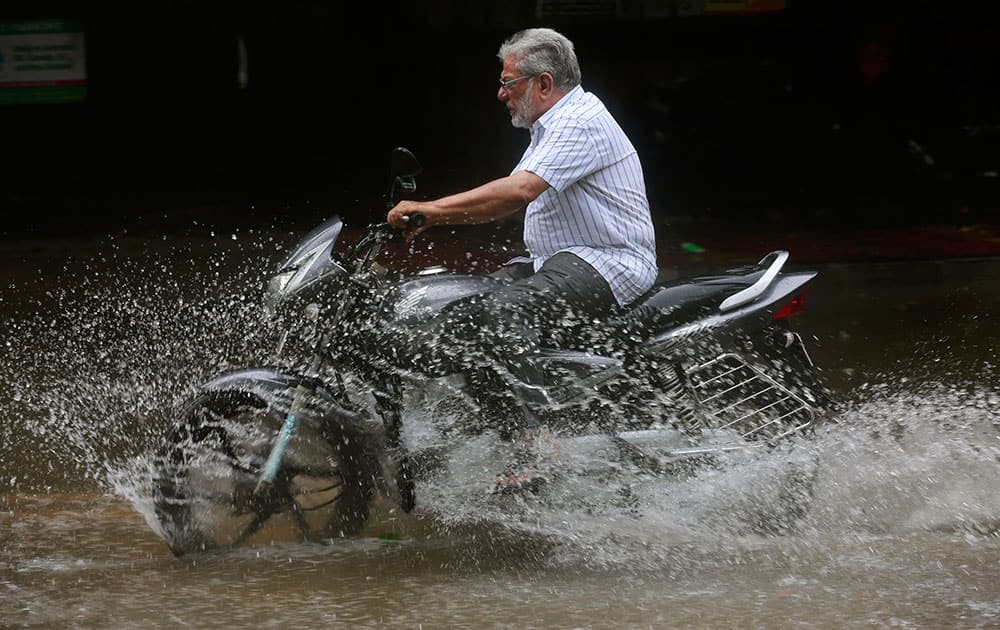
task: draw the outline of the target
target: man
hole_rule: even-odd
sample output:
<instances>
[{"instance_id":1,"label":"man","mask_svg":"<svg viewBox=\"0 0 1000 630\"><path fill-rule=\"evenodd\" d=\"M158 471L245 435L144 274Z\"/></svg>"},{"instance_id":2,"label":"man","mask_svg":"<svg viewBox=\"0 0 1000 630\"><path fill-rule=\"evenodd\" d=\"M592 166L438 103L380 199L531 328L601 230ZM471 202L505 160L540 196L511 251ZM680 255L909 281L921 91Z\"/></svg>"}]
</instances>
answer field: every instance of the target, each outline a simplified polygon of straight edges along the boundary
<instances>
[{"instance_id":1,"label":"man","mask_svg":"<svg viewBox=\"0 0 1000 630\"><path fill-rule=\"evenodd\" d=\"M514 390L523 407L526 427L538 426L537 414L545 403L540 374L531 357L538 346L539 331L568 316L600 318L617 306L628 305L652 286L656 275L655 238L640 161L629 139L599 99L581 88L581 73L572 42L553 29L537 28L519 31L502 44L497 55L503 64L497 97L508 108L513 126L530 130L531 142L511 174L470 190L431 201L402 201L389 211L386 222L399 229L408 230L408 215L419 213L426 218L424 225L409 230L411 237L434 225L479 224L497 220L525 210L523 238L530 257L512 260L493 275L505 284L476 306L486 312L492 325L480 326L479 335L489 351L515 378Z\"/></svg>"}]
</instances>

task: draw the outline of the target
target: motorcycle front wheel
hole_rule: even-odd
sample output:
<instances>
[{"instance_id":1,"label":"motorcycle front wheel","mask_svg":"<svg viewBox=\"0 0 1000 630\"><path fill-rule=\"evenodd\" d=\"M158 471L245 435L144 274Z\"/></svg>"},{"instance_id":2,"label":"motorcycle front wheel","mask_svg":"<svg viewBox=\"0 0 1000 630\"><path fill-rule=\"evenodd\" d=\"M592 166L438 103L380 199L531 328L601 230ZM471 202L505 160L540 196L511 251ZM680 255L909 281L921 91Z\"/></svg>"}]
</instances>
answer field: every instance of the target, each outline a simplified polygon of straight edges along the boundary
<instances>
[{"instance_id":1,"label":"motorcycle front wheel","mask_svg":"<svg viewBox=\"0 0 1000 630\"><path fill-rule=\"evenodd\" d=\"M266 492L255 493L260 474L278 431L284 422L284 414L253 394L233 390L203 393L185 406L175 423L168 429L154 458L153 492L155 517L164 541L176 556L245 544L267 526L275 537L317 540L348 536L358 531L367 519L372 489L371 457L361 436L351 434L348 428L334 418L299 423L282 460L280 471Z\"/></svg>"}]
</instances>

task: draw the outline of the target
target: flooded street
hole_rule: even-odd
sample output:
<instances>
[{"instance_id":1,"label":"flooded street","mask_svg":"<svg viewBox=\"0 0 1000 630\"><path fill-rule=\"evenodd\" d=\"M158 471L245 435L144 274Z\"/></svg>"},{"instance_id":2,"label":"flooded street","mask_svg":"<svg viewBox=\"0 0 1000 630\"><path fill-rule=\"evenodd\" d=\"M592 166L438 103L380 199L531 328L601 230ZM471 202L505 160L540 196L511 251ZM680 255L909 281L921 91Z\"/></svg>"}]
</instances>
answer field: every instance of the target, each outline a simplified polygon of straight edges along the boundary
<instances>
[{"instance_id":1,"label":"flooded street","mask_svg":"<svg viewBox=\"0 0 1000 630\"><path fill-rule=\"evenodd\" d=\"M150 526L145 457L166 428L170 409L209 377L235 367L266 363L271 349L259 336L261 290L276 262L300 233L252 232L182 238L14 242L0 249L0 625L55 627L300 627L312 624L408 627L817 627L983 628L1000 626L1000 281L1000 258L807 264L791 250L790 269L816 269L820 274L795 325L844 409L803 448L817 466L809 508L795 528L773 536L757 529L768 491L769 461L646 488L637 510L612 518L601 512L521 513L519 520L457 522L441 516L443 488L418 488L418 509L407 516L380 505L360 535L328 544L298 542L276 533L236 551L176 559ZM712 271L705 259L678 260L680 274Z\"/></svg>"}]
</instances>

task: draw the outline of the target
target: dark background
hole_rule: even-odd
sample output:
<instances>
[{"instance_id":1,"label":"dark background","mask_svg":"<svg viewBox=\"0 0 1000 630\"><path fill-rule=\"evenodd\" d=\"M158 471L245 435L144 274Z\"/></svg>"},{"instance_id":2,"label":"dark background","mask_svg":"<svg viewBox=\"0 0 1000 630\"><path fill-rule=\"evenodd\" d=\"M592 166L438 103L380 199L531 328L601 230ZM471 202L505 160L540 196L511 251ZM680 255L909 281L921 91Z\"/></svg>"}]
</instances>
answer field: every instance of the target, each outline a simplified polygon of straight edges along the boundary
<instances>
[{"instance_id":1,"label":"dark background","mask_svg":"<svg viewBox=\"0 0 1000 630\"><path fill-rule=\"evenodd\" d=\"M280 2L98 1L3 3L0 19L78 18L85 30L88 71L87 100L78 104L0 107L4 150L0 152L2 237L160 232L221 224L307 227L335 212L356 223L382 217L390 149L402 145L412 149L424 166L418 197L450 193L508 173L528 141L496 99L499 42L519 28L544 24L561 30L576 43L586 89L599 95L627 131L641 156L658 230L737 229L757 225L849 228L885 224L956 224L995 217L1000 161L1000 77L995 16L959 2L792 2L778 14L661 16L650 9L673 3L641 1L549 3L553 12L540 18L536 1L448 0L404 3L289 1ZM238 37L246 44L249 83L238 87Z\"/></svg>"}]
</instances>

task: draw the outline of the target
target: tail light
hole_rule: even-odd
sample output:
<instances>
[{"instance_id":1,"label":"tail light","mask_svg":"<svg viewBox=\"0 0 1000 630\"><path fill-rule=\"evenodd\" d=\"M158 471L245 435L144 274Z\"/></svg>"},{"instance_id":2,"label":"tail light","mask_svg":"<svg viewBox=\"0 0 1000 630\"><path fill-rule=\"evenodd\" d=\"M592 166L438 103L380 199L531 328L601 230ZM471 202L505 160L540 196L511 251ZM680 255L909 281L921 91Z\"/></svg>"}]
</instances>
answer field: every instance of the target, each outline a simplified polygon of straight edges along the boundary
<instances>
[{"instance_id":1,"label":"tail light","mask_svg":"<svg viewBox=\"0 0 1000 630\"><path fill-rule=\"evenodd\" d=\"M805 307L805 300L809 289L807 288L794 297L773 315L773 319L776 320L786 318L804 311Z\"/></svg>"}]
</instances>

